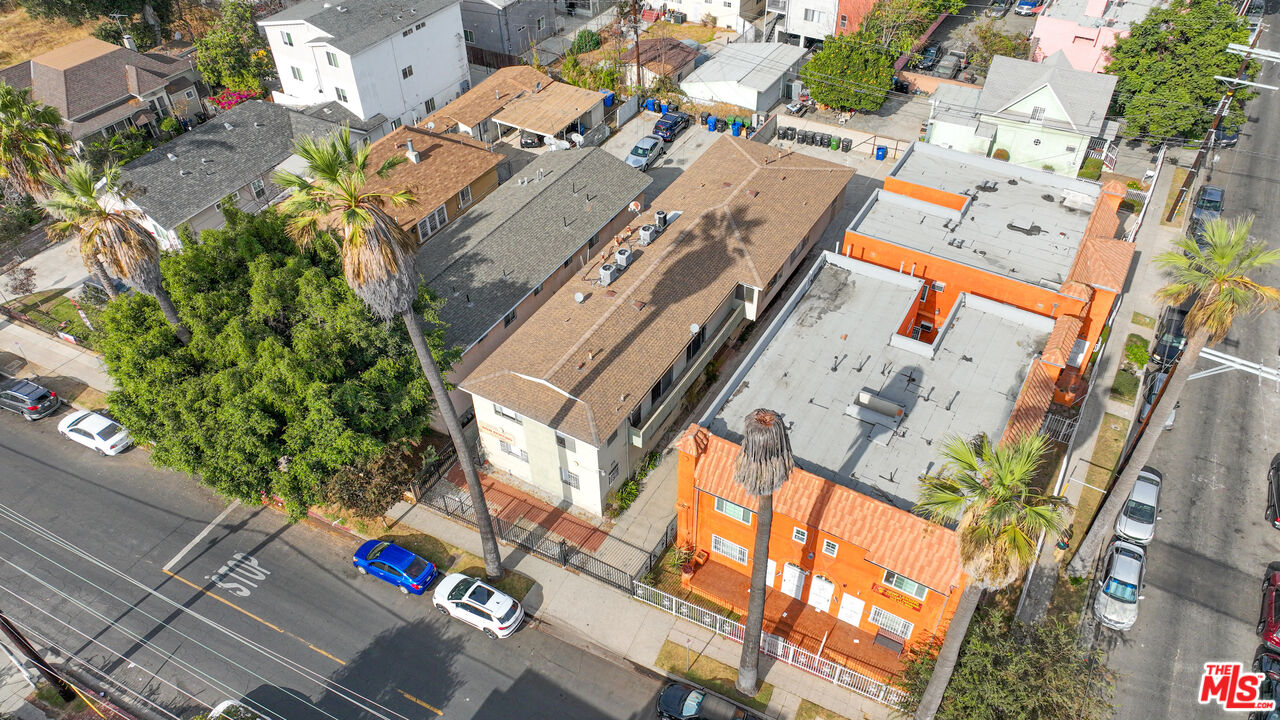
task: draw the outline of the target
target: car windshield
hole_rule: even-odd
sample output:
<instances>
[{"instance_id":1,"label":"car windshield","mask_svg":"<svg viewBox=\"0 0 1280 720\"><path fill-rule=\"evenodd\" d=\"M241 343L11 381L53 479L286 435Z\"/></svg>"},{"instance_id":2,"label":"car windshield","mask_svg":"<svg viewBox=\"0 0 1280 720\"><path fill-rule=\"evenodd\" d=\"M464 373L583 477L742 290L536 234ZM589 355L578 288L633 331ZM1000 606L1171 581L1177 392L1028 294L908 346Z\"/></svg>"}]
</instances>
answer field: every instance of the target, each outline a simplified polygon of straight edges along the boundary
<instances>
[{"instance_id":1,"label":"car windshield","mask_svg":"<svg viewBox=\"0 0 1280 720\"><path fill-rule=\"evenodd\" d=\"M101 440L108 440L114 437L121 432L120 426L114 423L108 423L107 425L96 433L98 438Z\"/></svg>"},{"instance_id":2,"label":"car windshield","mask_svg":"<svg viewBox=\"0 0 1280 720\"><path fill-rule=\"evenodd\" d=\"M1210 210L1210 211L1221 212L1223 206L1220 199L1212 199L1208 197L1202 197L1199 204L1200 208Z\"/></svg>"},{"instance_id":3,"label":"car windshield","mask_svg":"<svg viewBox=\"0 0 1280 720\"><path fill-rule=\"evenodd\" d=\"M377 545L369 551L365 560L372 561L378 558L384 550L388 547L390 543L384 542Z\"/></svg>"},{"instance_id":4,"label":"car windshield","mask_svg":"<svg viewBox=\"0 0 1280 720\"><path fill-rule=\"evenodd\" d=\"M415 555L405 571L409 578L417 578L427 570L429 563L425 560Z\"/></svg>"},{"instance_id":5,"label":"car windshield","mask_svg":"<svg viewBox=\"0 0 1280 720\"><path fill-rule=\"evenodd\" d=\"M499 622L504 624L513 619L518 611L519 607L517 604L513 603L506 613L505 613L499 618Z\"/></svg>"},{"instance_id":6,"label":"car windshield","mask_svg":"<svg viewBox=\"0 0 1280 720\"><path fill-rule=\"evenodd\" d=\"M636 145L630 153L634 156L643 158L648 156L650 153L650 149L640 145Z\"/></svg>"},{"instance_id":7,"label":"car windshield","mask_svg":"<svg viewBox=\"0 0 1280 720\"><path fill-rule=\"evenodd\" d=\"M1185 339L1179 334L1172 332L1166 332L1161 335L1160 342L1164 344L1173 345L1179 345L1184 342Z\"/></svg>"},{"instance_id":8,"label":"car windshield","mask_svg":"<svg viewBox=\"0 0 1280 720\"><path fill-rule=\"evenodd\" d=\"M448 599L454 601L462 599L470 588L478 582L473 578L468 578L459 582L448 594Z\"/></svg>"},{"instance_id":9,"label":"car windshield","mask_svg":"<svg viewBox=\"0 0 1280 720\"><path fill-rule=\"evenodd\" d=\"M1122 602L1128 603L1132 603L1136 602L1137 596L1137 589L1135 585L1123 581L1117 578L1111 577L1107 582L1103 589L1104 593L1113 598Z\"/></svg>"},{"instance_id":10,"label":"car windshield","mask_svg":"<svg viewBox=\"0 0 1280 720\"><path fill-rule=\"evenodd\" d=\"M704 693L700 691L693 691L687 696L682 709L682 714L686 716L696 715L704 697Z\"/></svg>"},{"instance_id":11,"label":"car windshield","mask_svg":"<svg viewBox=\"0 0 1280 720\"><path fill-rule=\"evenodd\" d=\"M1154 523L1155 517L1155 509L1153 506L1131 499L1127 501L1124 510L1124 514L1128 517L1138 522L1149 524Z\"/></svg>"}]
</instances>

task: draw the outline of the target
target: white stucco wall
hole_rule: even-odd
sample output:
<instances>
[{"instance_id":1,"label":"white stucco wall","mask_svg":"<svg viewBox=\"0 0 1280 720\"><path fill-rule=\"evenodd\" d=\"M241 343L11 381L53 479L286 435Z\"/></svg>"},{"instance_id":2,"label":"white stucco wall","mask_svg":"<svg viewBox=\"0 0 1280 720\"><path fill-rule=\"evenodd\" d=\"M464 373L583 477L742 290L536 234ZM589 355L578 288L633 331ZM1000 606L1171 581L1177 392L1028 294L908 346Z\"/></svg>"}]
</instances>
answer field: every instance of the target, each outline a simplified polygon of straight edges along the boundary
<instances>
[{"instance_id":1,"label":"white stucco wall","mask_svg":"<svg viewBox=\"0 0 1280 720\"><path fill-rule=\"evenodd\" d=\"M977 136L973 127L934 120L930 125L926 141L930 144L988 157L991 149L991 140Z\"/></svg>"}]
</instances>

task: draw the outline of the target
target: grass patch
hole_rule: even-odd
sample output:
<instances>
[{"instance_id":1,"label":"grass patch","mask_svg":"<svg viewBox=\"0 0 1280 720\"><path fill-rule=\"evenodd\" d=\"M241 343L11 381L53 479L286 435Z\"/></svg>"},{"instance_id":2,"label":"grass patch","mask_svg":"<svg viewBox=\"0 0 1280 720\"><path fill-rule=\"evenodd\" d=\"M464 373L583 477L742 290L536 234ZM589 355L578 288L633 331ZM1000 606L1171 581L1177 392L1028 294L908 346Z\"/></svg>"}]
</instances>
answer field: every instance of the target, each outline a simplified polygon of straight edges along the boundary
<instances>
[{"instance_id":1,"label":"grass patch","mask_svg":"<svg viewBox=\"0 0 1280 720\"><path fill-rule=\"evenodd\" d=\"M767 708L774 687L768 683L762 683L759 692L753 697L745 697L736 691L737 669L713 659L701 655L695 650L687 649L668 640L663 645L655 662L657 666L716 692L762 713ZM691 664L686 668L687 660L692 660Z\"/></svg>"},{"instance_id":2,"label":"grass patch","mask_svg":"<svg viewBox=\"0 0 1280 720\"><path fill-rule=\"evenodd\" d=\"M1162 208L1160 220L1162 225L1180 227L1185 216L1186 210L1191 201L1190 193L1184 200L1178 211L1175 215L1172 222L1166 222L1165 218L1176 200L1182 184L1189 173L1187 169L1179 167L1175 169L1168 194Z\"/></svg>"},{"instance_id":3,"label":"grass patch","mask_svg":"<svg viewBox=\"0 0 1280 720\"><path fill-rule=\"evenodd\" d=\"M1131 322L1136 325L1150 329L1154 329L1156 321L1153 317L1141 313L1135 312L1132 315Z\"/></svg>"},{"instance_id":4,"label":"grass patch","mask_svg":"<svg viewBox=\"0 0 1280 720\"><path fill-rule=\"evenodd\" d=\"M1118 401L1132 404L1136 399L1140 383L1139 377L1123 368L1117 371L1110 393L1111 398Z\"/></svg>"},{"instance_id":5,"label":"grass patch","mask_svg":"<svg viewBox=\"0 0 1280 720\"><path fill-rule=\"evenodd\" d=\"M850 720L844 716L839 715L807 700L802 699L793 720Z\"/></svg>"},{"instance_id":6,"label":"grass patch","mask_svg":"<svg viewBox=\"0 0 1280 720\"><path fill-rule=\"evenodd\" d=\"M13 10L0 13L0 49L0 67L6 67L23 61L54 48L69 44L89 36L91 31L96 26L96 21L90 20L78 26L59 20L34 19L19 5L15 5Z\"/></svg>"},{"instance_id":7,"label":"grass patch","mask_svg":"<svg viewBox=\"0 0 1280 720\"><path fill-rule=\"evenodd\" d=\"M37 684L37 688L33 694L35 701L47 708L46 715L56 718L65 718L82 717L81 713L89 712L89 716L95 716L89 711L89 707L79 696L69 702L63 700L56 687L41 679Z\"/></svg>"},{"instance_id":8,"label":"grass patch","mask_svg":"<svg viewBox=\"0 0 1280 720\"><path fill-rule=\"evenodd\" d=\"M1060 618L1073 625L1077 622L1085 600L1089 591L1089 577L1073 578L1068 576L1059 569L1059 576L1052 595L1047 613L1048 616Z\"/></svg>"},{"instance_id":9,"label":"grass patch","mask_svg":"<svg viewBox=\"0 0 1280 720\"><path fill-rule=\"evenodd\" d=\"M390 540L432 562L442 574L462 573L473 577L484 578L484 562L482 558L428 535L398 525L380 535L379 539ZM511 570L506 570L502 578L492 584L500 590L518 600L523 600L535 583L533 579Z\"/></svg>"},{"instance_id":10,"label":"grass patch","mask_svg":"<svg viewBox=\"0 0 1280 720\"><path fill-rule=\"evenodd\" d=\"M741 615L681 585L680 563L678 559L681 551L676 545L669 547L660 560L643 579L644 583L691 604L735 621L740 620Z\"/></svg>"},{"instance_id":11,"label":"grass patch","mask_svg":"<svg viewBox=\"0 0 1280 720\"><path fill-rule=\"evenodd\" d=\"M677 39L691 39L701 44L707 44L715 39L716 28L703 26L698 24L690 23L678 25L663 21L652 23L648 31L642 34L642 39L650 39L660 37L671 37Z\"/></svg>"},{"instance_id":12,"label":"grass patch","mask_svg":"<svg viewBox=\"0 0 1280 720\"><path fill-rule=\"evenodd\" d=\"M7 305L28 317L41 328L52 333L63 332L76 338L78 344L90 348L94 347L94 334L80 316L77 306L84 311L92 324L101 310L90 303L78 302L67 296L70 288L59 288L35 293L12 300Z\"/></svg>"},{"instance_id":13,"label":"grass patch","mask_svg":"<svg viewBox=\"0 0 1280 720\"><path fill-rule=\"evenodd\" d=\"M1071 528L1073 542L1063 560L1068 562L1077 548L1077 543L1083 540L1093 517L1099 509L1102 494L1093 487L1104 489L1109 487L1114 469L1118 465L1130 425L1130 421L1110 413L1105 413L1102 421L1084 481L1089 487L1083 487L1080 499L1075 507Z\"/></svg>"}]
</instances>

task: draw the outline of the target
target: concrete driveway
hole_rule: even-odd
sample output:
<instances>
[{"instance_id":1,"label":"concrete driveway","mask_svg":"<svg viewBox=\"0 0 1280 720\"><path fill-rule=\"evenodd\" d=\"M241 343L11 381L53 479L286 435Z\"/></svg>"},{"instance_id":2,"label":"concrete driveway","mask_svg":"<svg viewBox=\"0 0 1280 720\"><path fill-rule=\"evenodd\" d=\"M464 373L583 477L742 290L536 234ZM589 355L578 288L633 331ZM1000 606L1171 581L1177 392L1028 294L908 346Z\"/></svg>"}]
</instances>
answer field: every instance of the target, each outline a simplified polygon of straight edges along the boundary
<instances>
[{"instance_id":1,"label":"concrete driveway","mask_svg":"<svg viewBox=\"0 0 1280 720\"><path fill-rule=\"evenodd\" d=\"M693 124L668 145L666 152L647 173L654 180L646 191L646 197L651 200L662 192L722 134L712 133L697 125L695 115ZM636 143L643 137L652 133L653 127L662 114L654 112L643 111L621 128L601 146L619 159L625 159Z\"/></svg>"}]
</instances>

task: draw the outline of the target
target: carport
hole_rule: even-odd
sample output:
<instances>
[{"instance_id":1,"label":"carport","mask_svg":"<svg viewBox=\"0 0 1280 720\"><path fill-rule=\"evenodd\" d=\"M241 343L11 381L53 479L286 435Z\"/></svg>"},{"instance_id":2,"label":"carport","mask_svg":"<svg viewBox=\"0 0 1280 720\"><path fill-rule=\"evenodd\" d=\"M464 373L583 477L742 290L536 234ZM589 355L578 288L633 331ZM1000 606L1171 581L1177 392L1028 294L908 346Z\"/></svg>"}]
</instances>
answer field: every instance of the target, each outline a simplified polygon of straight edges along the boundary
<instances>
[{"instance_id":1,"label":"carport","mask_svg":"<svg viewBox=\"0 0 1280 720\"><path fill-rule=\"evenodd\" d=\"M508 128L545 137L564 139L568 132L583 132L603 122L605 94L554 81L550 86L537 93L523 96L512 101L492 119L504 134Z\"/></svg>"}]
</instances>

